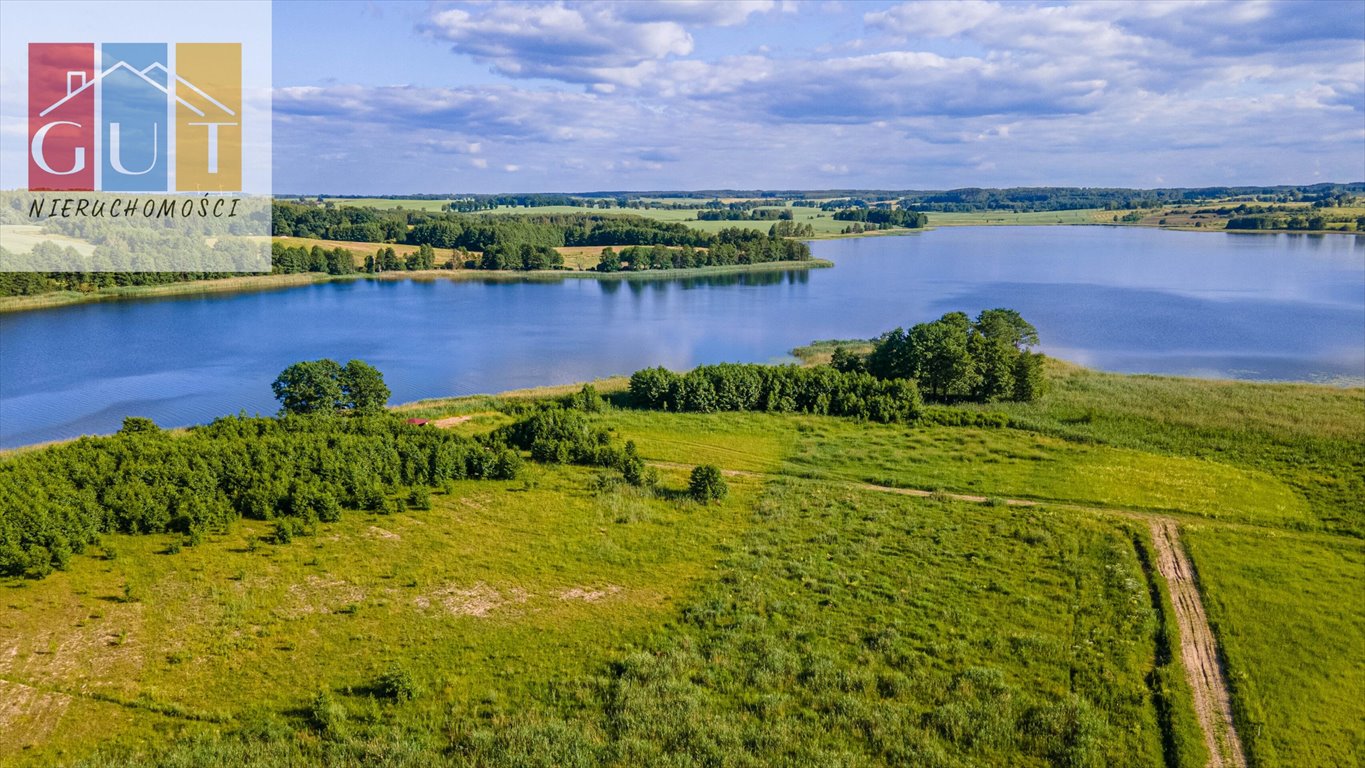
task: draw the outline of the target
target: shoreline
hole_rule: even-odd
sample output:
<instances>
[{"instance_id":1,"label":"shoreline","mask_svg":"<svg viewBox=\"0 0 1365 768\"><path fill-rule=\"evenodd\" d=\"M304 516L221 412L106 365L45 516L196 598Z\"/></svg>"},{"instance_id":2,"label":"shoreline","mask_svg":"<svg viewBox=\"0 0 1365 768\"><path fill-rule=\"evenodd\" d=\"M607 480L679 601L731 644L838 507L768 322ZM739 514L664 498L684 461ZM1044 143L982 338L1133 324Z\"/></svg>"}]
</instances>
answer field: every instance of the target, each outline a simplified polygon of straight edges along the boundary
<instances>
[{"instance_id":1,"label":"shoreline","mask_svg":"<svg viewBox=\"0 0 1365 768\"><path fill-rule=\"evenodd\" d=\"M325 283L359 280L487 280L508 282L574 279L621 280L656 280L832 268L834 263L824 259L811 259L802 261L780 261L695 268L604 273L588 270L538 270L525 272L502 270L441 269L336 275L322 273L258 274L208 280L176 282L150 286L126 286L91 292L58 291L28 296L0 297L0 314L34 311L113 301L141 300L214 294L261 292Z\"/></svg>"},{"instance_id":2,"label":"shoreline","mask_svg":"<svg viewBox=\"0 0 1365 768\"><path fill-rule=\"evenodd\" d=\"M591 385L601 394L619 393L628 389L629 374L611 374L584 381L505 390L500 392L428 397L384 406L392 414L428 417L449 414L449 409L458 405L467 404L481 407L495 399L530 399L560 397L576 393L585 385ZM1061 358L1047 357L1045 361L1055 372L1087 372L1119 377L1168 380L1217 385L1247 385L1269 387L1305 387L1348 391L1358 390L1365 394L1365 382L1352 381L1339 383L1302 380L1269 380L1197 377L1147 373L1128 373L1093 369ZM869 340L818 340L788 351L803 366L817 365L826 362L823 357L836 346L870 344ZM116 432L88 434L9 447L0 447L0 461L16 454L68 443L87 437L108 437ZM164 432L182 432L197 425L162 426ZM221 416L235 415L227 412Z\"/></svg>"},{"instance_id":3,"label":"shoreline","mask_svg":"<svg viewBox=\"0 0 1365 768\"><path fill-rule=\"evenodd\" d=\"M33 295L0 297L0 314L59 308L92 303L240 292L261 292L344 280L375 279L383 280L422 279L518 281L543 281L563 279L634 280L669 279L835 267L833 262L819 258L802 261L785 261L711 267L605 273L579 269L521 271L499 270L442 269L337 275L321 273L253 274L208 280L178 282L147 286L123 286L89 292L57 291ZM959 227L1069 227L1086 226L1148 229L1165 231L1260 235L1365 235L1361 232L1334 230L1235 230L1181 226L1159 226L1131 223L1095 222L970 221L935 224L931 222L922 228L875 230L858 233L825 233L806 238L806 242L876 237L906 236Z\"/></svg>"}]
</instances>

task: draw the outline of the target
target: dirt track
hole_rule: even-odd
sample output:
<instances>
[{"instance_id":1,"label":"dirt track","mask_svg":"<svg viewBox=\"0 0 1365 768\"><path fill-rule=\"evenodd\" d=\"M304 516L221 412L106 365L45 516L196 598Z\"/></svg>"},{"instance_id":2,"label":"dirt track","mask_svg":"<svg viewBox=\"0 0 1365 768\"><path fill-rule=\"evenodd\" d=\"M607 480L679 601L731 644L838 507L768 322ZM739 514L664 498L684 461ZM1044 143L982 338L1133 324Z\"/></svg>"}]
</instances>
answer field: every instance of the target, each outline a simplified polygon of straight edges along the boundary
<instances>
[{"instance_id":1,"label":"dirt track","mask_svg":"<svg viewBox=\"0 0 1365 768\"><path fill-rule=\"evenodd\" d=\"M1152 518L1151 523L1152 536L1157 555L1158 570L1168 584L1181 637L1181 656L1193 694L1195 708L1211 756L1209 764L1215 768L1245 768L1246 762L1241 743L1233 724L1230 698L1227 683L1218 659L1216 642L1211 632L1194 577L1193 568L1179 541L1175 521L1163 518Z\"/></svg>"}]
</instances>

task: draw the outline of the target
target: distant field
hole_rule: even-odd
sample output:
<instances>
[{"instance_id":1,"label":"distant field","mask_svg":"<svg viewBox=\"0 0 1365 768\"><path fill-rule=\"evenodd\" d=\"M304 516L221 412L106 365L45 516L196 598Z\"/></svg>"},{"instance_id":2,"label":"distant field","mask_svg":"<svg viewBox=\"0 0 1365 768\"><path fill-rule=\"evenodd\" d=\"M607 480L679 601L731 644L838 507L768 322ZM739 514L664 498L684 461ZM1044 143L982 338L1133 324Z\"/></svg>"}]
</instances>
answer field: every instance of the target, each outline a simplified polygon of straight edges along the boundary
<instances>
[{"instance_id":1,"label":"distant field","mask_svg":"<svg viewBox=\"0 0 1365 768\"><path fill-rule=\"evenodd\" d=\"M928 212L928 226L1040 225L1066 225L1107 223L1111 221L1114 212L1099 209L1015 213L1000 211L987 211L963 213L948 213Z\"/></svg>"},{"instance_id":2,"label":"distant field","mask_svg":"<svg viewBox=\"0 0 1365 768\"><path fill-rule=\"evenodd\" d=\"M1112 224L1149 226L1179 229L1224 229L1228 217L1212 214L1195 214L1201 208L1235 207L1245 201L1233 199L1163 206L1159 209L1127 210L1089 209L1016 213L1001 211L983 211L960 213L929 212L928 226L1067 225ZM614 208L602 209L583 206L505 207L485 212L500 215L514 214L587 213L645 216L657 220L683 222L692 227L710 232L731 226L767 231L773 222L717 221L696 221L699 205L694 208L667 210L640 208ZM334 204L408 210L438 210L450 201L363 198L351 200L333 199ZM823 212L816 208L793 207L795 221L813 225L817 237L837 236L850 222L834 222L831 212ZM1365 216L1365 206L1325 209L1332 216ZM699 201L686 198L641 198L647 202L692 204ZM1312 210L1310 203L1282 203L1273 205L1302 208L1306 212ZM1137 222L1122 222L1123 217L1134 212L1142 216ZM1246 203L1252 210L1272 205L1268 203ZM751 198L725 198L722 202L745 202Z\"/></svg>"},{"instance_id":3,"label":"distant field","mask_svg":"<svg viewBox=\"0 0 1365 768\"><path fill-rule=\"evenodd\" d=\"M361 207L371 207L383 209L438 211L451 202L450 200L439 200L364 198L349 199L329 198L326 201L340 206Z\"/></svg>"},{"instance_id":4,"label":"distant field","mask_svg":"<svg viewBox=\"0 0 1365 768\"><path fill-rule=\"evenodd\" d=\"M95 246L85 241L59 234L45 233L39 225L0 224L0 243L5 249L17 254L31 252L34 246L42 242L50 241L63 247L71 247L83 256L93 255Z\"/></svg>"}]
</instances>

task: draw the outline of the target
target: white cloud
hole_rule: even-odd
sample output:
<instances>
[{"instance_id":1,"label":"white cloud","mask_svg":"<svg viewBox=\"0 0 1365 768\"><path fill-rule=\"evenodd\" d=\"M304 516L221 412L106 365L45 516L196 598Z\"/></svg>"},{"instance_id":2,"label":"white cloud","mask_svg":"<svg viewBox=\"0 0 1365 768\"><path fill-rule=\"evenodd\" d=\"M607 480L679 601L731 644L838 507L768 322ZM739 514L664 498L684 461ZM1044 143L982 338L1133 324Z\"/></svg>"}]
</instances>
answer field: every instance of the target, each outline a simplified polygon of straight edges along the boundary
<instances>
[{"instance_id":1,"label":"white cloud","mask_svg":"<svg viewBox=\"0 0 1365 768\"><path fill-rule=\"evenodd\" d=\"M1352 181L1365 165L1365 18L1356 2L1299 5L1276 3L1089 3L1036 5L965 0L959 3L911 3L868 12L856 3L830 4L791 19L777 3L612 3L468 4L432 15L424 30L510 79L502 86L441 88L334 86L277 90L277 139L319 153L358 146L395 148L370 156L427 183L434 155L450 155L467 174L433 189L497 188L503 175L517 173L516 189L813 187L837 173L850 184L898 188L1017 184L1147 185L1160 176L1173 185L1294 182L1320 163L1329 177ZM360 170L368 153L352 152L336 171L338 178L374 178ZM805 49L779 36L785 25L808 23ZM746 25L743 42L716 27ZM585 86L526 83L529 77ZM823 25L838 32L809 34Z\"/></svg>"}]
</instances>

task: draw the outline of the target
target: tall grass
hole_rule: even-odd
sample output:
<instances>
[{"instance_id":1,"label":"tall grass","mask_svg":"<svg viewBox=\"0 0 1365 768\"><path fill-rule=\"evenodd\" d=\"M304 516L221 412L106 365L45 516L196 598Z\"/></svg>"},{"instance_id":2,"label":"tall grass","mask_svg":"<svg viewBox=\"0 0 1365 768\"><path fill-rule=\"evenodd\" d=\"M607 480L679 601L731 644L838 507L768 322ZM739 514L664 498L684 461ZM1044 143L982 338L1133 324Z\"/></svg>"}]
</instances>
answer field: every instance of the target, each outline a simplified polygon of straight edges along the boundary
<instances>
[{"instance_id":1,"label":"tall grass","mask_svg":"<svg viewBox=\"0 0 1365 768\"><path fill-rule=\"evenodd\" d=\"M1227 665L1237 727L1253 766L1342 766L1358 764L1365 738L1365 603L1360 592L1365 580L1365 544L1355 539L1187 524L1183 535L1196 566L1205 606Z\"/></svg>"}]
</instances>

